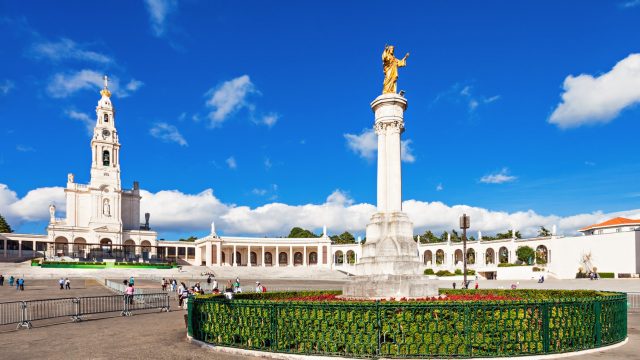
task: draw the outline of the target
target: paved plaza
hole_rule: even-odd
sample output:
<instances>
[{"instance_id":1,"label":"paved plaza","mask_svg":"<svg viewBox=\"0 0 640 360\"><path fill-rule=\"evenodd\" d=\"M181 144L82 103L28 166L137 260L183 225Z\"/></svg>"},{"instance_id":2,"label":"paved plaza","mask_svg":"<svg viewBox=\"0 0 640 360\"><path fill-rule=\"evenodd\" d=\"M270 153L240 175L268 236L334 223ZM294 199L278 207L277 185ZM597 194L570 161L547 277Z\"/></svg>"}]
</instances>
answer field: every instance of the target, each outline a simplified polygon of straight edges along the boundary
<instances>
[{"instance_id":1,"label":"paved plaza","mask_svg":"<svg viewBox=\"0 0 640 360\"><path fill-rule=\"evenodd\" d=\"M15 330L15 326L0 327L0 351L3 359L21 359L38 356L50 359L110 359L114 358L133 359L250 359L246 356L219 353L193 345L187 341L184 317L186 311L178 309L174 294L170 294L172 311L168 313L152 310L141 311L130 317L122 317L115 313L89 316L81 323L72 323L68 318L59 318L46 321L35 321L31 330ZM22 300L114 294L96 279L71 278L72 290L59 290L56 279L26 279L25 291L21 292L7 286L0 287L0 302ZM630 291L640 291L640 280L601 280L597 281L581 280L557 281L550 280L542 284L531 281L520 281L520 288L582 288ZM580 356L579 359L640 359L640 313L630 313L628 320L629 341L626 345L610 351ZM261 279L271 289L340 289L342 281L322 281L271 279ZM481 288L498 288L510 286L510 281L480 281ZM137 287L148 289L159 288L158 281L137 279ZM451 287L451 281L436 281L440 287ZM245 286L251 286L255 279L251 278L241 279ZM122 281L119 277L110 280ZM228 280L219 278L220 283Z\"/></svg>"}]
</instances>

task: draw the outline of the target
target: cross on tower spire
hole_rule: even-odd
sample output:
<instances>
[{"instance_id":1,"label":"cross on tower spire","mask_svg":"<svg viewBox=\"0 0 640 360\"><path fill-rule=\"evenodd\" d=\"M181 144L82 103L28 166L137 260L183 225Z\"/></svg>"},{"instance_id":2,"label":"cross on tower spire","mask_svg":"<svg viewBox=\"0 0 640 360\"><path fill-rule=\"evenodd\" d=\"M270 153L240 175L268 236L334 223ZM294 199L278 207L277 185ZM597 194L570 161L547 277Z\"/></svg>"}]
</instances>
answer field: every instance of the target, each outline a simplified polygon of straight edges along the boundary
<instances>
[{"instance_id":1,"label":"cross on tower spire","mask_svg":"<svg viewBox=\"0 0 640 360\"><path fill-rule=\"evenodd\" d=\"M108 97L112 96L111 95L111 93L108 89L108 76L105 74L103 78L104 82L104 88L100 91L101 95Z\"/></svg>"},{"instance_id":2,"label":"cross on tower spire","mask_svg":"<svg viewBox=\"0 0 640 360\"><path fill-rule=\"evenodd\" d=\"M103 78L104 80L104 88L108 88L108 80L109 80L107 75L105 74Z\"/></svg>"}]
</instances>

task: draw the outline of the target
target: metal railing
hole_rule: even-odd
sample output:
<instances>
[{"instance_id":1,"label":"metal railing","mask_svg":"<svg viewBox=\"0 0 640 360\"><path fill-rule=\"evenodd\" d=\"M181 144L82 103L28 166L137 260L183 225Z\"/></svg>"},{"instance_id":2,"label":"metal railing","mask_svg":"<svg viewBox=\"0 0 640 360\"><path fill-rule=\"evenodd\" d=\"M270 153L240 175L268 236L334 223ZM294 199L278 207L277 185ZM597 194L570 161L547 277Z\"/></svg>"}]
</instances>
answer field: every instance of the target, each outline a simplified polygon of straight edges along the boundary
<instances>
[{"instance_id":1,"label":"metal railing","mask_svg":"<svg viewBox=\"0 0 640 360\"><path fill-rule=\"evenodd\" d=\"M188 304L188 332L194 339L215 345L282 353L378 358L415 357L505 357L561 353L596 348L623 341L627 335L627 299L625 293L612 296L550 300L523 300L484 302L300 302L190 298Z\"/></svg>"},{"instance_id":2,"label":"metal railing","mask_svg":"<svg viewBox=\"0 0 640 360\"><path fill-rule=\"evenodd\" d=\"M122 316L131 316L133 311L156 309L170 311L169 296L165 293L150 293L152 294L120 295L94 296L88 297L75 297L51 299L22 301L0 303L0 325L17 324L18 328L31 328L33 321L64 317L70 317L75 323L87 315L114 312L120 312Z\"/></svg>"},{"instance_id":3,"label":"metal railing","mask_svg":"<svg viewBox=\"0 0 640 360\"><path fill-rule=\"evenodd\" d=\"M640 311L640 292L628 292L627 295L627 299L628 307L629 311L634 311L632 312Z\"/></svg>"},{"instance_id":4,"label":"metal railing","mask_svg":"<svg viewBox=\"0 0 640 360\"><path fill-rule=\"evenodd\" d=\"M114 291L120 294L124 294L128 286L121 282L118 282L110 280L105 280L105 286ZM156 294L157 290L145 289L138 288L134 286L134 295L149 293L152 292Z\"/></svg>"}]
</instances>

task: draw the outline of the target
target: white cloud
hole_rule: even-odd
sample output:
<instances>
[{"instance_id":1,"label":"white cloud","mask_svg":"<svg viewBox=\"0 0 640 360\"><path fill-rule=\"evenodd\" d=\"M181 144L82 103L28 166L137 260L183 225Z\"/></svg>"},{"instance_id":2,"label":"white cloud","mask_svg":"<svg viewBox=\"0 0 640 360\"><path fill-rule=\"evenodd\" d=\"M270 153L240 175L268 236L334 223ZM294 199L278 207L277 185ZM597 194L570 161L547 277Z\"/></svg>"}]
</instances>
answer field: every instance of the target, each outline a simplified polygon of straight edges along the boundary
<instances>
[{"instance_id":1,"label":"white cloud","mask_svg":"<svg viewBox=\"0 0 640 360\"><path fill-rule=\"evenodd\" d=\"M263 116L261 121L259 122L269 127L270 127L274 126L279 119L279 115L275 113L270 113L270 114Z\"/></svg>"},{"instance_id":2,"label":"white cloud","mask_svg":"<svg viewBox=\"0 0 640 360\"><path fill-rule=\"evenodd\" d=\"M188 146L187 142L183 136L178 130L175 126L169 124L164 122L160 122L154 124L150 130L150 134L154 137L160 139L165 142L174 142L182 146Z\"/></svg>"},{"instance_id":3,"label":"white cloud","mask_svg":"<svg viewBox=\"0 0 640 360\"><path fill-rule=\"evenodd\" d=\"M442 191L444 188L442 184L440 182L436 187L436 191Z\"/></svg>"},{"instance_id":4,"label":"white cloud","mask_svg":"<svg viewBox=\"0 0 640 360\"><path fill-rule=\"evenodd\" d=\"M78 44L72 40L67 38L62 38L58 41L44 41L35 43L30 50L30 54L34 57L40 59L47 59L55 62L69 59L72 60L78 60L92 62L102 64L107 64L113 62L113 59L103 54L93 51L84 49L84 46Z\"/></svg>"},{"instance_id":5,"label":"white cloud","mask_svg":"<svg viewBox=\"0 0 640 360\"><path fill-rule=\"evenodd\" d=\"M480 182L485 183L496 184L500 184L513 181L517 179L517 177L508 174L509 171L508 168L503 168L500 172L483 176L480 180Z\"/></svg>"},{"instance_id":6,"label":"white cloud","mask_svg":"<svg viewBox=\"0 0 640 360\"><path fill-rule=\"evenodd\" d=\"M93 70L84 69L73 73L58 73L53 76L47 87L47 91L50 96L56 98L64 98L72 95L79 91L86 90L94 90L97 94L104 85L103 74ZM128 84L136 84L130 88L127 86L121 87L119 78L115 77L109 79L109 88L112 93L119 98L123 98L128 96L139 88L142 83L133 79Z\"/></svg>"},{"instance_id":7,"label":"white cloud","mask_svg":"<svg viewBox=\"0 0 640 360\"><path fill-rule=\"evenodd\" d=\"M167 19L168 15L177 9L177 0L145 0L145 4L148 12L152 30L155 36L160 37L164 35L166 31L167 23Z\"/></svg>"},{"instance_id":8,"label":"white cloud","mask_svg":"<svg viewBox=\"0 0 640 360\"><path fill-rule=\"evenodd\" d=\"M374 160L377 150L377 136L373 129L364 129L361 134L357 135L353 134L344 134L344 136L347 141L347 146L355 153L359 156L370 161ZM409 163L413 163L416 159L410 146L412 140L409 139L401 141L401 161Z\"/></svg>"},{"instance_id":9,"label":"white cloud","mask_svg":"<svg viewBox=\"0 0 640 360\"><path fill-rule=\"evenodd\" d=\"M227 164L230 169L236 169L237 167L237 163L234 157L232 156L228 158L227 157L226 162Z\"/></svg>"},{"instance_id":10,"label":"white cloud","mask_svg":"<svg viewBox=\"0 0 640 360\"><path fill-rule=\"evenodd\" d=\"M254 188L253 190L252 188L252 194L260 196L262 196L266 195L268 191L265 189L258 188Z\"/></svg>"},{"instance_id":11,"label":"white cloud","mask_svg":"<svg viewBox=\"0 0 640 360\"><path fill-rule=\"evenodd\" d=\"M595 77L586 73L575 77L570 74L564 81L562 99L549 118L549 122L563 129L578 127L583 125L602 124L607 123L619 115L622 110L640 102L640 54L631 54L624 59L620 61L608 72Z\"/></svg>"},{"instance_id":12,"label":"white cloud","mask_svg":"<svg viewBox=\"0 0 640 360\"><path fill-rule=\"evenodd\" d=\"M270 159L268 157L266 158L265 159L263 163L265 167L266 171L267 170L271 169L272 165L273 165Z\"/></svg>"},{"instance_id":13,"label":"white cloud","mask_svg":"<svg viewBox=\"0 0 640 360\"><path fill-rule=\"evenodd\" d=\"M0 95L5 95L9 93L15 86L14 82L11 81L7 79L1 82L0 83Z\"/></svg>"},{"instance_id":14,"label":"white cloud","mask_svg":"<svg viewBox=\"0 0 640 360\"><path fill-rule=\"evenodd\" d=\"M640 0L629 0L631 1L627 1L621 4L621 7L626 8L632 8L638 6L640 6Z\"/></svg>"},{"instance_id":15,"label":"white cloud","mask_svg":"<svg viewBox=\"0 0 640 360\"><path fill-rule=\"evenodd\" d=\"M471 85L463 85L459 83L455 83L447 90L437 95L433 102L434 103L444 100L457 104L466 103L468 108L469 113L473 113L480 107L478 106L492 103L500 99L501 95L496 95L489 97L479 95L474 91L474 87Z\"/></svg>"},{"instance_id":16,"label":"white cloud","mask_svg":"<svg viewBox=\"0 0 640 360\"><path fill-rule=\"evenodd\" d=\"M91 119L91 118L88 114L81 112L76 111L71 109L66 111L66 115L68 116L72 119L76 120L82 123L85 127L88 135L92 136L96 122L95 120Z\"/></svg>"},{"instance_id":17,"label":"white cloud","mask_svg":"<svg viewBox=\"0 0 640 360\"><path fill-rule=\"evenodd\" d=\"M205 95L208 99L205 105L213 110L208 115L211 121L211 125L214 126L221 124L232 113L246 107L253 108L252 104L248 103L246 98L250 94L258 92L251 81L249 75L244 75L225 82L218 86L209 90Z\"/></svg>"},{"instance_id":18,"label":"white cloud","mask_svg":"<svg viewBox=\"0 0 640 360\"><path fill-rule=\"evenodd\" d=\"M406 140L401 141L401 160L404 162L411 163L415 162L416 158L413 154L413 150L410 146L412 140L408 139Z\"/></svg>"},{"instance_id":19,"label":"white cloud","mask_svg":"<svg viewBox=\"0 0 640 360\"><path fill-rule=\"evenodd\" d=\"M316 204L291 205L273 202L256 208L224 203L215 196L211 188L196 194L188 194L175 190L166 190L153 193L141 189L141 213L151 212L151 225L154 230L183 233L208 230L212 219L224 234L243 234L280 236L287 234L292 227L299 226L309 229L319 229L326 224L332 232L350 231L363 232L370 217L376 210L375 206L367 203L357 203L341 190L337 190L330 194L324 203ZM437 232L456 228L460 214L465 213L472 217L472 231L482 231L486 233L500 232L515 227L526 236L534 236L540 226L550 227L557 224L560 234L575 234L577 229L618 216L640 219L640 209L609 213L599 211L563 217L554 215L541 215L532 210L509 213L464 205L450 206L440 202L427 202L415 200L405 200L402 206L414 224L414 233L421 233L425 228ZM63 217L65 196L63 187L50 187L34 189L21 198L4 184L0 184L0 211L14 228L28 221L41 221L49 219L48 204L55 203L57 207L57 217Z\"/></svg>"},{"instance_id":20,"label":"white cloud","mask_svg":"<svg viewBox=\"0 0 640 360\"><path fill-rule=\"evenodd\" d=\"M20 152L35 152L35 150L33 147L19 144L16 146L16 150Z\"/></svg>"},{"instance_id":21,"label":"white cloud","mask_svg":"<svg viewBox=\"0 0 640 360\"><path fill-rule=\"evenodd\" d=\"M127 91L132 92L134 92L138 90L144 83L141 81L133 79L131 79L127 84L125 87Z\"/></svg>"},{"instance_id":22,"label":"white cloud","mask_svg":"<svg viewBox=\"0 0 640 360\"><path fill-rule=\"evenodd\" d=\"M29 191L26 195L21 198L5 184L0 183L0 212L14 229L22 223L29 222L41 221L49 219L49 212L48 208L49 204L55 204L57 208L57 217L62 217L65 209L65 199L64 188L60 187L47 187L39 188Z\"/></svg>"},{"instance_id":23,"label":"white cloud","mask_svg":"<svg viewBox=\"0 0 640 360\"><path fill-rule=\"evenodd\" d=\"M377 137L375 133L372 129L364 129L361 134L357 135L351 134L344 134L348 147L353 151L359 156L369 160L373 160L377 149Z\"/></svg>"}]
</instances>

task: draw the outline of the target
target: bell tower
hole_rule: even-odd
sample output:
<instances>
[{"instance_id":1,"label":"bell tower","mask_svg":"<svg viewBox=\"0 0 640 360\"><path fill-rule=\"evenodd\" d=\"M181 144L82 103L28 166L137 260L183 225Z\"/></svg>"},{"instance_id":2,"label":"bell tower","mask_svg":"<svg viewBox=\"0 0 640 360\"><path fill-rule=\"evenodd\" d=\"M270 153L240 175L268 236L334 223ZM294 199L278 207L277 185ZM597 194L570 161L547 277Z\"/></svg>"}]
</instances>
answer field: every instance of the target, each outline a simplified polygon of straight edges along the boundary
<instances>
[{"instance_id":1,"label":"bell tower","mask_svg":"<svg viewBox=\"0 0 640 360\"><path fill-rule=\"evenodd\" d=\"M91 177L89 185L91 193L91 217L88 225L95 230L122 232L122 213L121 209L122 199L122 192L120 174L120 144L118 140L118 135L115 125L115 111L110 98L111 94L108 88L108 77L104 75L104 88L100 91L101 97L96 108L96 124L91 142L92 154Z\"/></svg>"},{"instance_id":2,"label":"bell tower","mask_svg":"<svg viewBox=\"0 0 640 360\"><path fill-rule=\"evenodd\" d=\"M92 153L91 179L90 184L93 188L107 185L118 191L121 189L120 174L120 161L119 154L120 146L117 131L115 125L115 112L110 98L111 94L108 88L108 78L105 74L104 79L104 88L100 91L101 97L96 108L97 119L91 143Z\"/></svg>"}]
</instances>

